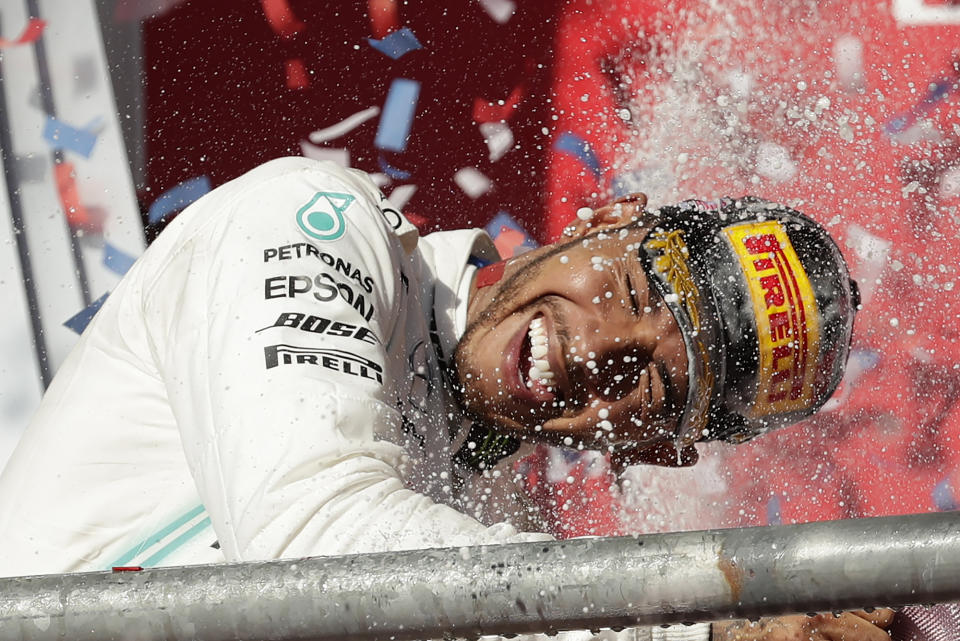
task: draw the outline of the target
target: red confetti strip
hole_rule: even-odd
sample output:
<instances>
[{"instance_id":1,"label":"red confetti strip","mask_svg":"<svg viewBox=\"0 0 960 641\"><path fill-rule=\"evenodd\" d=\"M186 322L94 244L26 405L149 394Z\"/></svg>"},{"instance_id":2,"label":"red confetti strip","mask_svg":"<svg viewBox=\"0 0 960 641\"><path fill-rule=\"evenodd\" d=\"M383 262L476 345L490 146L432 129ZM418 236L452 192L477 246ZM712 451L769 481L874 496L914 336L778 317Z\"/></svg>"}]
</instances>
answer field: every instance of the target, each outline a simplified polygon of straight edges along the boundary
<instances>
[{"instance_id":1,"label":"red confetti strip","mask_svg":"<svg viewBox=\"0 0 960 641\"><path fill-rule=\"evenodd\" d=\"M261 0L261 4L265 14L266 18L274 32L281 37L288 38L305 28L306 25L294 15L289 5L287 0Z\"/></svg>"},{"instance_id":2,"label":"red confetti strip","mask_svg":"<svg viewBox=\"0 0 960 641\"><path fill-rule=\"evenodd\" d=\"M515 256L517 248L521 247L525 240L525 235L521 232L505 225L501 228L494 241L494 243L501 257L505 259Z\"/></svg>"},{"instance_id":3,"label":"red confetti strip","mask_svg":"<svg viewBox=\"0 0 960 641\"><path fill-rule=\"evenodd\" d=\"M301 59L291 59L286 61L286 85L288 89L297 90L309 87L309 78L305 67Z\"/></svg>"},{"instance_id":4,"label":"red confetti strip","mask_svg":"<svg viewBox=\"0 0 960 641\"><path fill-rule=\"evenodd\" d=\"M490 102L480 98L475 99L473 110L473 120L478 123L482 123L506 121L511 118L522 99L524 91L522 86L518 86L511 93L502 105L497 102Z\"/></svg>"},{"instance_id":5,"label":"red confetti strip","mask_svg":"<svg viewBox=\"0 0 960 641\"><path fill-rule=\"evenodd\" d=\"M0 37L0 48L5 48L20 45L32 43L39 39L43 32L47 24L45 20L37 18L31 18L21 34L16 40L10 40Z\"/></svg>"},{"instance_id":6,"label":"red confetti strip","mask_svg":"<svg viewBox=\"0 0 960 641\"><path fill-rule=\"evenodd\" d=\"M419 214L405 210L404 216L415 226L422 232L428 229L431 221L427 218Z\"/></svg>"},{"instance_id":7,"label":"red confetti strip","mask_svg":"<svg viewBox=\"0 0 960 641\"><path fill-rule=\"evenodd\" d=\"M475 281L477 290L494 284L498 282L502 279L505 265L503 261L480 268L477 272Z\"/></svg>"},{"instance_id":8,"label":"red confetti strip","mask_svg":"<svg viewBox=\"0 0 960 641\"><path fill-rule=\"evenodd\" d=\"M112 567L112 572L130 572L141 571L144 569L140 566L116 566Z\"/></svg>"},{"instance_id":9,"label":"red confetti strip","mask_svg":"<svg viewBox=\"0 0 960 641\"><path fill-rule=\"evenodd\" d=\"M93 218L88 210L81 202L75 179L75 173L73 164L69 162L56 163L54 169L59 198L69 226L73 229L81 228L90 229L96 226Z\"/></svg>"},{"instance_id":10,"label":"red confetti strip","mask_svg":"<svg viewBox=\"0 0 960 641\"><path fill-rule=\"evenodd\" d=\"M381 39L399 27L399 19L397 6L395 0L368 0L368 11L371 23L371 30L374 38Z\"/></svg>"}]
</instances>

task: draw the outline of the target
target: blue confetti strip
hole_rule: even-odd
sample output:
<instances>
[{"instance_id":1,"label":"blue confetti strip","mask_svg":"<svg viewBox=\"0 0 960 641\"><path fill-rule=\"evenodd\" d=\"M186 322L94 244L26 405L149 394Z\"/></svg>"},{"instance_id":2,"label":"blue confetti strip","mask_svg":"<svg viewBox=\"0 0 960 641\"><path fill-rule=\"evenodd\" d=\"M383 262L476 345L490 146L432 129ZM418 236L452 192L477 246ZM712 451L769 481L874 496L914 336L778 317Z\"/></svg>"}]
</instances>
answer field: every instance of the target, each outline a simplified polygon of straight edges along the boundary
<instances>
[{"instance_id":1,"label":"blue confetti strip","mask_svg":"<svg viewBox=\"0 0 960 641\"><path fill-rule=\"evenodd\" d=\"M766 514L767 518L767 525L778 525L782 524L782 512L780 499L780 495L774 495L769 500L767 504Z\"/></svg>"},{"instance_id":2,"label":"blue confetti strip","mask_svg":"<svg viewBox=\"0 0 960 641\"><path fill-rule=\"evenodd\" d=\"M581 160L585 166L591 170L595 177L599 180L602 174L601 166L589 143L579 136L571 132L563 132L554 143L554 149L570 154Z\"/></svg>"},{"instance_id":3,"label":"blue confetti strip","mask_svg":"<svg viewBox=\"0 0 960 641\"><path fill-rule=\"evenodd\" d=\"M87 307L63 323L63 325L78 334L82 334L87 326L102 306L109 295L109 291L93 302Z\"/></svg>"},{"instance_id":4,"label":"blue confetti strip","mask_svg":"<svg viewBox=\"0 0 960 641\"><path fill-rule=\"evenodd\" d=\"M912 108L893 117L885 127L885 133L889 135L900 133L912 126L918 119L931 111L936 104L958 88L958 81L948 78L932 84L924 98Z\"/></svg>"},{"instance_id":5,"label":"blue confetti strip","mask_svg":"<svg viewBox=\"0 0 960 641\"><path fill-rule=\"evenodd\" d=\"M513 248L514 252L513 255L517 255L531 249L537 248L539 245L517 221L507 211L500 211L485 225L485 230L494 240L506 229L511 229L522 234L523 240L517 247Z\"/></svg>"},{"instance_id":6,"label":"blue confetti strip","mask_svg":"<svg viewBox=\"0 0 960 641\"><path fill-rule=\"evenodd\" d=\"M381 115L377 132L374 143L377 148L400 152L405 150L410 132L420 90L420 83L412 80L399 78L393 81L389 90Z\"/></svg>"},{"instance_id":7,"label":"blue confetti strip","mask_svg":"<svg viewBox=\"0 0 960 641\"><path fill-rule=\"evenodd\" d=\"M208 176L200 176L180 183L162 194L151 204L148 214L148 222L152 224L159 221L169 214L185 207L198 199L211 190L211 184Z\"/></svg>"},{"instance_id":8,"label":"blue confetti strip","mask_svg":"<svg viewBox=\"0 0 960 641\"><path fill-rule=\"evenodd\" d=\"M411 51L422 49L422 45L418 40L413 32L407 27L403 27L380 40L376 40L372 38L367 38L368 42L373 48L394 60L398 59L407 53Z\"/></svg>"},{"instance_id":9,"label":"blue confetti strip","mask_svg":"<svg viewBox=\"0 0 960 641\"><path fill-rule=\"evenodd\" d=\"M56 149L68 149L89 159L97 140L97 134L89 128L85 129L80 129L48 115L43 132L43 137Z\"/></svg>"},{"instance_id":10,"label":"blue confetti strip","mask_svg":"<svg viewBox=\"0 0 960 641\"><path fill-rule=\"evenodd\" d=\"M117 248L108 242L105 244L103 256L103 264L109 269L122 276L130 269L136 260L136 258L128 254Z\"/></svg>"},{"instance_id":11,"label":"blue confetti strip","mask_svg":"<svg viewBox=\"0 0 960 641\"><path fill-rule=\"evenodd\" d=\"M932 500L937 509L941 511L951 511L960 508L960 504L957 500L952 489L949 478L945 478L936 485L932 491Z\"/></svg>"},{"instance_id":12,"label":"blue confetti strip","mask_svg":"<svg viewBox=\"0 0 960 641\"><path fill-rule=\"evenodd\" d=\"M393 166L388 163L381 153L378 159L381 171L396 180L406 180L411 177L411 173Z\"/></svg>"}]
</instances>

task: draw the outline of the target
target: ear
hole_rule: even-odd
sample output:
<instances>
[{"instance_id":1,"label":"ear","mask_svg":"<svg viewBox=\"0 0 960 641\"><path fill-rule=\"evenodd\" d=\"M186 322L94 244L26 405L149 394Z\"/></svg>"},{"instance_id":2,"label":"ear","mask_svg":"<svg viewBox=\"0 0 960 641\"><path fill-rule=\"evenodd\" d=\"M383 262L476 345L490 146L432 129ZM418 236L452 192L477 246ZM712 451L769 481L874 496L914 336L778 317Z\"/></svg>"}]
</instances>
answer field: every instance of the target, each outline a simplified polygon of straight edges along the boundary
<instances>
[{"instance_id":1,"label":"ear","mask_svg":"<svg viewBox=\"0 0 960 641\"><path fill-rule=\"evenodd\" d=\"M648 201L646 195L642 193L632 193L621 197L604 206L593 211L593 215L586 219L579 216L564 229L563 235L568 238L579 238L591 233L604 229L618 227L630 222L633 217L639 217Z\"/></svg>"}]
</instances>

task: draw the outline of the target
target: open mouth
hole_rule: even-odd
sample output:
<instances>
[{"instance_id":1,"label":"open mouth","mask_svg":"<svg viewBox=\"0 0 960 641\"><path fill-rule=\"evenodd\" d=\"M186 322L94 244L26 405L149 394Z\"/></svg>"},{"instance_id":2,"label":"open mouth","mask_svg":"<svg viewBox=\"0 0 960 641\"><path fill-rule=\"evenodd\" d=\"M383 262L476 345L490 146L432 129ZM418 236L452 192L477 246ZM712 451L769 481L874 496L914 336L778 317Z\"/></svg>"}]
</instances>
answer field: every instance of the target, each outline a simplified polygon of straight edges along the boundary
<instances>
[{"instance_id":1,"label":"open mouth","mask_svg":"<svg viewBox=\"0 0 960 641\"><path fill-rule=\"evenodd\" d=\"M556 374L553 370L548 357L551 346L548 332L543 316L537 315L529 324L526 335L522 341L517 365L518 375L521 385L527 388L533 396L543 401L555 399L556 385Z\"/></svg>"}]
</instances>

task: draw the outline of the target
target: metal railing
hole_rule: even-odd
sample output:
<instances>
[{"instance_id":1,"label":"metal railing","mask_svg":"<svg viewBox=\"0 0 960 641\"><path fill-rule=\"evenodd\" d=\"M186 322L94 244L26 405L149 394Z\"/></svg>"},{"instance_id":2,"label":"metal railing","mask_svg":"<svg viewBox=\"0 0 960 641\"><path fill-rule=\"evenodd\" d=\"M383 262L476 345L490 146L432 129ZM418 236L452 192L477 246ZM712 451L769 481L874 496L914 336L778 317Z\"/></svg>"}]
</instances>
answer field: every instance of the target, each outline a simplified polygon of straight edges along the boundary
<instances>
[{"instance_id":1,"label":"metal railing","mask_svg":"<svg viewBox=\"0 0 960 641\"><path fill-rule=\"evenodd\" d=\"M420 639L604 628L927 603L960 601L960 513L939 513L782 526L383 553L290 560L0 579L0 640L37 641L64 639L75 641L190 639L213 641L241 639Z\"/></svg>"}]
</instances>

